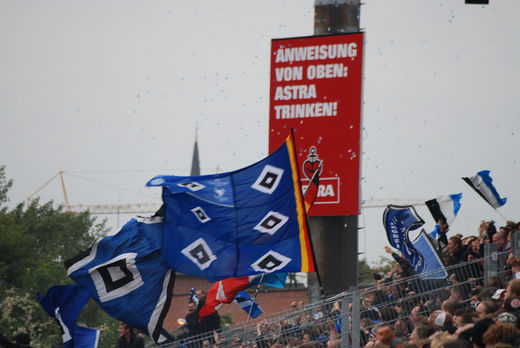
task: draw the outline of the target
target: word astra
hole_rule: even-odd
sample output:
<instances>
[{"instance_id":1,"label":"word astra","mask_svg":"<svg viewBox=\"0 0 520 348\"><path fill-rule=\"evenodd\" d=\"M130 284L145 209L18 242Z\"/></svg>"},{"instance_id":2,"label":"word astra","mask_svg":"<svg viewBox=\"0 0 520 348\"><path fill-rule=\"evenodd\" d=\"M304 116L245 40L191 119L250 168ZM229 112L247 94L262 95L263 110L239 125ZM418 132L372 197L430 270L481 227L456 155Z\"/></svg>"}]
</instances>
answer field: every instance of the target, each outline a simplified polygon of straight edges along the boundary
<instances>
[{"instance_id":1,"label":"word astra","mask_svg":"<svg viewBox=\"0 0 520 348\"><path fill-rule=\"evenodd\" d=\"M335 44L315 46L296 47L284 48L279 48L276 53L276 57L275 62L278 63L306 61L309 60L323 60L328 59L351 58L357 57L357 44L353 42L354 43Z\"/></svg>"},{"instance_id":2,"label":"word astra","mask_svg":"<svg viewBox=\"0 0 520 348\"><path fill-rule=\"evenodd\" d=\"M331 184L319 184L319 187L317 197L335 197L336 195L335 191L334 190L334 186ZM308 185L302 185L302 190L304 191L307 189Z\"/></svg>"},{"instance_id":3,"label":"word astra","mask_svg":"<svg viewBox=\"0 0 520 348\"><path fill-rule=\"evenodd\" d=\"M285 87L278 86L275 91L274 101L280 100L303 99L308 99L317 98L316 87L313 83L309 85L305 85L283 86Z\"/></svg>"}]
</instances>

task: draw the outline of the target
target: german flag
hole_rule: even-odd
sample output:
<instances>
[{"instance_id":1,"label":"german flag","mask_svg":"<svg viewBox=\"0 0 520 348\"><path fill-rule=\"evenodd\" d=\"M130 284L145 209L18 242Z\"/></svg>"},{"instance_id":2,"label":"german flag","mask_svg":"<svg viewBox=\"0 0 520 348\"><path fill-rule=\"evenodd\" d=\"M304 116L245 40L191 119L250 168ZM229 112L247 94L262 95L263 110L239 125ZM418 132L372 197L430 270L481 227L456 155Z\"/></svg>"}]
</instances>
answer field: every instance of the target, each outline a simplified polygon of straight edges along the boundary
<instances>
[{"instance_id":1,"label":"german flag","mask_svg":"<svg viewBox=\"0 0 520 348\"><path fill-rule=\"evenodd\" d=\"M319 166L314 173L309 185L306 190L304 194L304 199L305 209L306 213L308 213L314 202L317 196L319 187L319 174L321 170L322 162L321 160Z\"/></svg>"},{"instance_id":2,"label":"german flag","mask_svg":"<svg viewBox=\"0 0 520 348\"><path fill-rule=\"evenodd\" d=\"M287 154L288 154L292 172L292 176L296 207L298 219L301 257L301 270L298 272L315 272L315 262L311 242L310 233L308 229L306 211L307 211L304 197L301 190L301 181L299 175L298 165L294 142L294 135L292 129L290 134L287 138L284 144L287 150Z\"/></svg>"}]
</instances>

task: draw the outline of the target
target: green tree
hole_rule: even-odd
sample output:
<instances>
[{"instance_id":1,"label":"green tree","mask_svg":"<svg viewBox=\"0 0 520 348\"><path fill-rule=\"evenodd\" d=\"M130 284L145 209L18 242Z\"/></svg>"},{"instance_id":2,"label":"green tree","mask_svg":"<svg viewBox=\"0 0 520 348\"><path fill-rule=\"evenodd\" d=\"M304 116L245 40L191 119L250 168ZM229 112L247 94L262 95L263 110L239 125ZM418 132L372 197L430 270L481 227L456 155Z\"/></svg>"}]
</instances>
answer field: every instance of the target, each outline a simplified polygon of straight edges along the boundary
<instances>
[{"instance_id":1,"label":"green tree","mask_svg":"<svg viewBox=\"0 0 520 348\"><path fill-rule=\"evenodd\" d=\"M383 256L380 256L379 261L375 264L378 266L370 266L366 259L362 259L358 260L358 281L360 285L370 286L375 285L374 272L376 272L383 277L391 270L395 263L394 259Z\"/></svg>"},{"instance_id":2,"label":"green tree","mask_svg":"<svg viewBox=\"0 0 520 348\"><path fill-rule=\"evenodd\" d=\"M13 183L12 180L8 180L6 179L5 170L5 166L0 166L0 208L8 201L8 197L7 194Z\"/></svg>"},{"instance_id":3,"label":"green tree","mask_svg":"<svg viewBox=\"0 0 520 348\"><path fill-rule=\"evenodd\" d=\"M221 328L225 329L227 326L231 326L235 324L232 319L231 313L227 312L227 313L221 315Z\"/></svg>"},{"instance_id":4,"label":"green tree","mask_svg":"<svg viewBox=\"0 0 520 348\"><path fill-rule=\"evenodd\" d=\"M69 284L73 283L66 275L63 262L91 246L95 239L105 235L108 231L104 223L98 223L86 212L76 214L64 210L63 205L55 208L52 201L41 205L38 199L26 205L22 203L10 210L4 205L8 200L8 192L13 182L6 179L4 166L0 166L0 331L7 336L23 331L31 335L31 345L36 348L49 346L61 342L61 335L55 321L46 314L39 304L36 294L40 292L43 296L51 286ZM98 308L94 301L90 301L80 317L85 326L101 328L115 327L112 320ZM113 347L113 340L109 345Z\"/></svg>"},{"instance_id":5,"label":"green tree","mask_svg":"<svg viewBox=\"0 0 520 348\"><path fill-rule=\"evenodd\" d=\"M375 283L372 270L371 269L366 259L364 258L363 258L358 260L358 282L360 285L369 286L374 284Z\"/></svg>"},{"instance_id":6,"label":"green tree","mask_svg":"<svg viewBox=\"0 0 520 348\"><path fill-rule=\"evenodd\" d=\"M392 257L382 256L380 256L379 260L377 263L377 267L378 273L379 273L383 276L384 276L392 269L396 262Z\"/></svg>"}]
</instances>

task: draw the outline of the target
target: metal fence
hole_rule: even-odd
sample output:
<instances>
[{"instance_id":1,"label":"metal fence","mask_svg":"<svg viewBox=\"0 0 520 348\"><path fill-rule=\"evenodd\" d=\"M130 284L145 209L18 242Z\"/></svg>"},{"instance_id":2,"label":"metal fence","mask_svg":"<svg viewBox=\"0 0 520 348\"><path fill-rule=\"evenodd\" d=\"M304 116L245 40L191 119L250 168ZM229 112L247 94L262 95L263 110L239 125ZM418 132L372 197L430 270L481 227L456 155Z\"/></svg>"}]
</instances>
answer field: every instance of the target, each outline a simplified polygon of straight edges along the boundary
<instances>
[{"instance_id":1,"label":"metal fence","mask_svg":"<svg viewBox=\"0 0 520 348\"><path fill-rule=\"evenodd\" d=\"M471 302L471 290L479 286L486 287L491 290L495 288L504 288L510 274L504 265L507 255L497 253L495 245L490 244L486 251L486 257L446 268L448 279L427 279L428 275L415 276L406 278L387 280L378 285L359 289L353 289L308 305L298 309L293 309L241 323L220 332L184 338L160 347L190 348L213 347L255 347L259 348L278 347L348 347L357 348L365 345L372 335L373 326L382 323L392 325L394 329L404 335L410 334L410 327L408 323L410 317L422 315L427 317L433 310L440 309L443 302L451 296L461 302ZM179 328L172 334L181 337L183 328Z\"/></svg>"},{"instance_id":2,"label":"metal fence","mask_svg":"<svg viewBox=\"0 0 520 348\"><path fill-rule=\"evenodd\" d=\"M289 346L324 347L330 340L337 340L337 347L340 347L342 302L348 294L342 293L337 295L303 307L298 309L293 309L260 318L236 325L217 334L213 333L186 338L160 347L185 347L189 348L210 347L252 347L265 348L275 346L285 347ZM182 327L172 334L182 335Z\"/></svg>"}]
</instances>

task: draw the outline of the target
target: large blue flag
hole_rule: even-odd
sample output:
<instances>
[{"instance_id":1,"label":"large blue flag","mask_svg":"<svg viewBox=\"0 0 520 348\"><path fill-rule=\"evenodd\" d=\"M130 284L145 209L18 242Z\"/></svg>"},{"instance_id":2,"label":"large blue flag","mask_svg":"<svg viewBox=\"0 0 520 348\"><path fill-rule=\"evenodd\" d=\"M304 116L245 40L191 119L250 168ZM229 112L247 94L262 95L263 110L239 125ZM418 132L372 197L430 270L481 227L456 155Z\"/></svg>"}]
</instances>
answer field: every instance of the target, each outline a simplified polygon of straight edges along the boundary
<instances>
[{"instance_id":1,"label":"large blue flag","mask_svg":"<svg viewBox=\"0 0 520 348\"><path fill-rule=\"evenodd\" d=\"M235 297L234 302L238 304L245 312L253 318L257 318L259 315L263 313L262 309L259 306L257 302L253 300L249 294L245 291L240 291Z\"/></svg>"},{"instance_id":2,"label":"large blue flag","mask_svg":"<svg viewBox=\"0 0 520 348\"><path fill-rule=\"evenodd\" d=\"M413 241L413 245L417 251L421 254L424 260L425 266L423 270L420 274L421 279L444 279L448 276L447 272L444 267L442 262L439 257L424 230L421 230L419 236Z\"/></svg>"},{"instance_id":3,"label":"large blue flag","mask_svg":"<svg viewBox=\"0 0 520 348\"><path fill-rule=\"evenodd\" d=\"M499 194L495 188L492 183L493 179L489 176L490 170L484 170L478 172L475 176L469 177L463 177L462 179L469 185L489 204L495 209L499 208L505 204L508 198L501 198Z\"/></svg>"},{"instance_id":4,"label":"large blue flag","mask_svg":"<svg viewBox=\"0 0 520 348\"><path fill-rule=\"evenodd\" d=\"M409 232L419 228L425 223L419 215L418 215L413 206L402 206L388 205L383 214L383 224L386 231L388 239L391 245L399 250L408 260L413 267L416 273L419 274L423 272L425 266L423 257L416 249L409 238Z\"/></svg>"},{"instance_id":5,"label":"large blue flag","mask_svg":"<svg viewBox=\"0 0 520 348\"><path fill-rule=\"evenodd\" d=\"M204 277L210 281L218 281L228 278L278 272L311 272L315 270L308 231L304 204L300 185L297 162L292 137L289 137L279 149L263 160L250 166L233 172L211 175L187 177L179 176L157 176L150 180L147 186L163 186L164 217L163 254L172 268L183 273Z\"/></svg>"},{"instance_id":6,"label":"large blue flag","mask_svg":"<svg viewBox=\"0 0 520 348\"><path fill-rule=\"evenodd\" d=\"M43 298L38 292L38 296L40 303L50 317L51 316L57 320L62 330L62 339L66 348L96 348L99 341L99 330L97 330L76 325L77 318L91 297L89 291L84 287L80 285L66 285L64 286L57 286L51 287Z\"/></svg>"},{"instance_id":7,"label":"large blue flag","mask_svg":"<svg viewBox=\"0 0 520 348\"><path fill-rule=\"evenodd\" d=\"M120 320L150 336L156 343L162 343L172 338L163 327L163 322L170 306L175 278L175 274L161 258L162 217L147 218L132 219L125 224L117 234L97 240L90 249L72 259L66 261L67 274L77 283L87 288L92 296L106 313L115 318Z\"/></svg>"}]
</instances>

